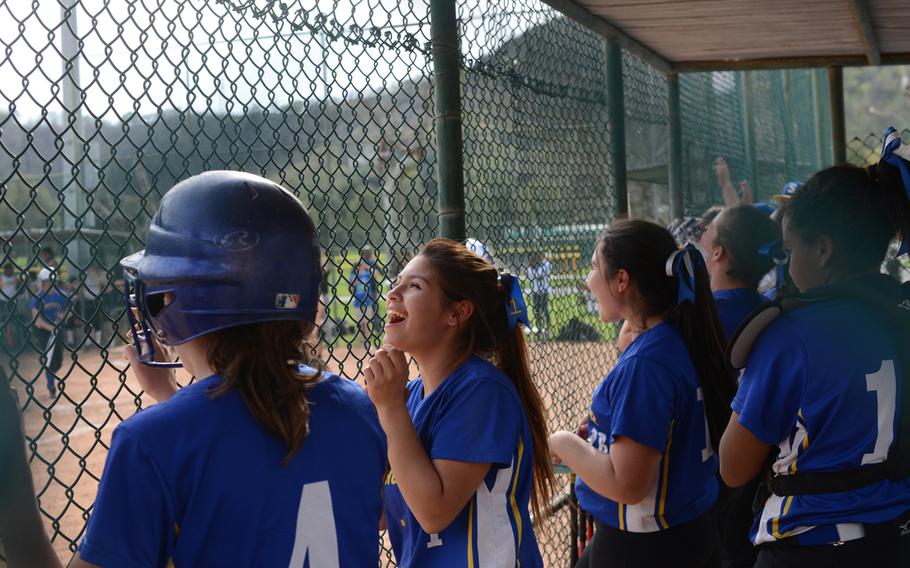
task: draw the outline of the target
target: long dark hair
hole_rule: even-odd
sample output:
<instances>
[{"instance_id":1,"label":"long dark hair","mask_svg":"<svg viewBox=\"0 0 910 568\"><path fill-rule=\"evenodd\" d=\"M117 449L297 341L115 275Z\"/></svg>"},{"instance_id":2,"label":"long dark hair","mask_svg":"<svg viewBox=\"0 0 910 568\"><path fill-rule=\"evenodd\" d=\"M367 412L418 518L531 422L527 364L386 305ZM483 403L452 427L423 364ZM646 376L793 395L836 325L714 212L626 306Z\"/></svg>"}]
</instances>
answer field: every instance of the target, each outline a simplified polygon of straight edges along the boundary
<instances>
[{"instance_id":1,"label":"long dark hair","mask_svg":"<svg viewBox=\"0 0 910 568\"><path fill-rule=\"evenodd\" d=\"M218 396L235 389L258 423L282 439L288 450L282 462L285 466L300 448L309 432L310 406L306 396L309 389L320 378L321 366L316 364L315 372L301 372L300 365L305 364L313 365L312 347L306 342L314 327L313 322L297 321L272 321L229 328L213 332L207 358L210 368L221 376L222 382L210 392L210 396Z\"/></svg>"},{"instance_id":2,"label":"long dark hair","mask_svg":"<svg viewBox=\"0 0 910 568\"><path fill-rule=\"evenodd\" d=\"M878 268L884 259L889 243L899 234L906 239L910 238L910 203L902 184L899 170L892 165L880 163L866 168L849 165L834 166L820 171L814 175L793 195L784 214L790 228L806 242L824 234L831 238L834 244L833 266L843 276Z\"/></svg>"},{"instance_id":3,"label":"long dark hair","mask_svg":"<svg viewBox=\"0 0 910 568\"><path fill-rule=\"evenodd\" d=\"M443 292L451 302L470 301L475 311L462 332L460 349L464 355L477 354L491 357L493 361L511 380L517 391L530 426L533 448L534 473L531 505L536 519L546 519L549 500L555 486L555 479L549 462L548 429L543 401L532 379L524 334L519 325L510 331L505 306L509 292L500 282L498 271L493 265L455 241L444 239L433 239L422 248L420 255L431 262Z\"/></svg>"},{"instance_id":4,"label":"long dark hair","mask_svg":"<svg viewBox=\"0 0 910 568\"><path fill-rule=\"evenodd\" d=\"M711 442L716 451L730 415L730 404L737 388L734 373L724 360L725 337L710 288L708 275L703 263L692 263L695 271L695 302L678 303L679 277L666 275L667 260L678 248L671 234L664 228L652 223L640 220L624 220L616 223L604 232L597 242L596 251L606 279L612 279L621 268L628 273L640 296L639 304L633 307L643 320L652 316L659 316L676 327L683 339L693 363L703 394Z\"/></svg>"}]
</instances>

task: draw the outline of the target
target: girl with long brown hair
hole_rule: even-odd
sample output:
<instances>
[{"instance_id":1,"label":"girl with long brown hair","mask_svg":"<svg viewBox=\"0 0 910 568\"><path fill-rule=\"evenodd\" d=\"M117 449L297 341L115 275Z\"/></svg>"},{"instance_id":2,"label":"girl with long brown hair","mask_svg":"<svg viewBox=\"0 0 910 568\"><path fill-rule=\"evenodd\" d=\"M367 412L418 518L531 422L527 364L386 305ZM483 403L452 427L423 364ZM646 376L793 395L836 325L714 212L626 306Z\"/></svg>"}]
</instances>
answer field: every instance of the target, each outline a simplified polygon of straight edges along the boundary
<instances>
[{"instance_id":1,"label":"girl with long brown hair","mask_svg":"<svg viewBox=\"0 0 910 568\"><path fill-rule=\"evenodd\" d=\"M517 278L500 272L481 257L453 241L435 239L407 264L388 296L387 346L371 359L365 373L368 394L375 405L388 440L390 469L385 488L387 527L399 565L415 568L434 566L541 567L542 563L531 521L531 509L538 520L544 517L554 481L549 461L545 415L541 398L531 379L524 334L518 322L529 323ZM415 358L421 375L408 384L409 369L405 353Z\"/></svg>"}]
</instances>

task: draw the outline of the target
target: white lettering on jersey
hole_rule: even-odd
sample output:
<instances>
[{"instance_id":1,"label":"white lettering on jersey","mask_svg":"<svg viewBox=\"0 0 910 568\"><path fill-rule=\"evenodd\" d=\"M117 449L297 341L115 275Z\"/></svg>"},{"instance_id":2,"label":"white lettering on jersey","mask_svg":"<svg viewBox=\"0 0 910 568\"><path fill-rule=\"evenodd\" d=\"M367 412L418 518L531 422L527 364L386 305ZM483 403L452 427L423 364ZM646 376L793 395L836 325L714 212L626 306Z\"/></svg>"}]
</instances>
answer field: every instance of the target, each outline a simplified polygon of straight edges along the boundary
<instances>
[{"instance_id":1,"label":"white lettering on jersey","mask_svg":"<svg viewBox=\"0 0 910 568\"><path fill-rule=\"evenodd\" d=\"M861 463L863 465L884 462L887 458L888 452L894 437L895 400L896 396L896 373L893 360L884 360L879 370L866 376L866 383L867 391L875 393L877 410L877 434L873 451L863 455Z\"/></svg>"},{"instance_id":2,"label":"white lettering on jersey","mask_svg":"<svg viewBox=\"0 0 910 568\"><path fill-rule=\"evenodd\" d=\"M306 559L309 558L309 568L340 568L337 537L329 481L321 481L303 485L298 511L295 540L289 568L302 568Z\"/></svg>"}]
</instances>

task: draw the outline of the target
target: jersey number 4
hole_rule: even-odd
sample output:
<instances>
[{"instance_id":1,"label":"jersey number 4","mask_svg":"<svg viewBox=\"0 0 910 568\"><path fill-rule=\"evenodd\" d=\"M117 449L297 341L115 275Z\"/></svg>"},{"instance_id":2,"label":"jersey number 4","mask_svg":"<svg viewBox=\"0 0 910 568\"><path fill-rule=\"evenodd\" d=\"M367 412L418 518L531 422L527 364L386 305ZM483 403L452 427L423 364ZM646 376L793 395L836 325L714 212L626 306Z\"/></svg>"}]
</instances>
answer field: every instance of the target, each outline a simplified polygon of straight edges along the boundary
<instances>
[{"instance_id":1,"label":"jersey number 4","mask_svg":"<svg viewBox=\"0 0 910 568\"><path fill-rule=\"evenodd\" d=\"M294 547L288 568L302 568L308 557L310 568L339 568L339 559L336 529L330 490L328 480L303 485L299 504Z\"/></svg>"}]
</instances>

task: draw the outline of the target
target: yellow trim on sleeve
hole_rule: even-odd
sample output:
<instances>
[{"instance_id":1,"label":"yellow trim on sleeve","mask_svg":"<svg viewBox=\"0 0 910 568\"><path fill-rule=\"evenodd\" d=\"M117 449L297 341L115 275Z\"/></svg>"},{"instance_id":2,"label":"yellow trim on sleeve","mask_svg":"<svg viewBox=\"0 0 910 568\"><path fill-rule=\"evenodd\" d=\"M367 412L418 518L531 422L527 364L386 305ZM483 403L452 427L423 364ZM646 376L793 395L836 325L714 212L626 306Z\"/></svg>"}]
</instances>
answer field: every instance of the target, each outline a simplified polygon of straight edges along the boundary
<instances>
[{"instance_id":1,"label":"yellow trim on sleeve","mask_svg":"<svg viewBox=\"0 0 910 568\"><path fill-rule=\"evenodd\" d=\"M517 451L517 461L512 480L512 489L510 499L512 509L516 524L518 548L520 550L522 534L522 521L516 498L517 486L519 477L519 473L523 455L523 442L519 437L519 441Z\"/></svg>"},{"instance_id":2,"label":"yellow trim on sleeve","mask_svg":"<svg viewBox=\"0 0 910 568\"><path fill-rule=\"evenodd\" d=\"M473 548L473 522L476 494L471 499L470 504L468 529L467 552L468 568L474 568L475 566Z\"/></svg>"},{"instance_id":3,"label":"yellow trim on sleeve","mask_svg":"<svg viewBox=\"0 0 910 568\"><path fill-rule=\"evenodd\" d=\"M669 464L669 457L672 441L673 432L676 420L672 420L670 426L667 443L663 458L664 464L662 476L662 484L658 512L658 519L660 526L664 529L670 528L664 516L665 514L666 499L668 490Z\"/></svg>"}]
</instances>

